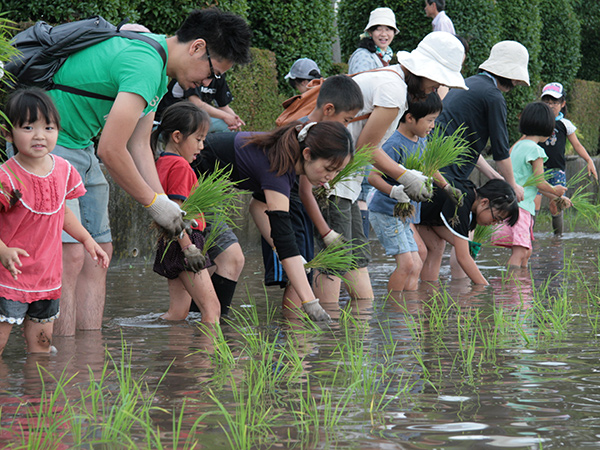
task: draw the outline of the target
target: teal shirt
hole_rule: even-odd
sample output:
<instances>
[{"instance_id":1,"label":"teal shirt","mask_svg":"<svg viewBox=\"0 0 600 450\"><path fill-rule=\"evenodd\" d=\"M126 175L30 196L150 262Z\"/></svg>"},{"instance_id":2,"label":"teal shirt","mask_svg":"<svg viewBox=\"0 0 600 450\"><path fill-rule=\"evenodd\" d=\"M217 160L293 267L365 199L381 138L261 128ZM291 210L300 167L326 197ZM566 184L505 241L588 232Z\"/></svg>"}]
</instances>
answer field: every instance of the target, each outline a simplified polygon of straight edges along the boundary
<instances>
[{"instance_id":1,"label":"teal shirt","mask_svg":"<svg viewBox=\"0 0 600 450\"><path fill-rule=\"evenodd\" d=\"M145 115L156 110L160 100L167 90L167 81L166 68L160 55L153 47L141 41L118 37L114 37L69 56L54 77L54 82L115 98L119 92L127 92L139 95L146 101ZM58 140L58 144L71 149L87 148L91 143L91 139L98 135L104 126L113 102L106 100L100 100L52 89L49 94L55 102L61 117L61 128ZM167 51L166 37L162 35L146 34L158 41Z\"/></svg>"},{"instance_id":2,"label":"teal shirt","mask_svg":"<svg viewBox=\"0 0 600 450\"><path fill-rule=\"evenodd\" d=\"M516 143L512 150L510 158L512 163L514 176L516 183L522 186L529 178L533 173L533 169L532 162L541 158L544 163L548 159L544 150L536 143L527 139L525 139ZM534 202L538 189L534 186L529 186L524 188L524 200L518 203L520 207L535 215L535 206Z\"/></svg>"}]
</instances>

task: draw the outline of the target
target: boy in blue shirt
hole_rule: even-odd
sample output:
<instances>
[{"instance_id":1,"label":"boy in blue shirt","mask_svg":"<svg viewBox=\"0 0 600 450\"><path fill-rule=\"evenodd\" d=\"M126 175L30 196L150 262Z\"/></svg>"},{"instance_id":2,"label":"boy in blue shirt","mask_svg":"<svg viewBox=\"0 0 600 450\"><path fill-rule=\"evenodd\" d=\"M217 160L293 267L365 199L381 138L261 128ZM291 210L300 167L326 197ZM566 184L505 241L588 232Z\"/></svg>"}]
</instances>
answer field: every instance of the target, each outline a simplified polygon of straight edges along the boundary
<instances>
[{"instance_id":1,"label":"boy in blue shirt","mask_svg":"<svg viewBox=\"0 0 600 450\"><path fill-rule=\"evenodd\" d=\"M394 257L397 265L388 282L388 291L416 290L424 258L426 254L426 249L414 226L420 222L420 203L414 203L415 209L414 215L405 220L394 216L394 209L397 203L408 203L410 200L403 190L403 186L393 179L377 171L372 171L368 178L369 183L377 189L369 203L369 216L370 222L387 254ZM435 126L435 121L442 110L442 101L435 91L423 100L409 103L408 109L400 120L398 128L381 148L397 163L403 164L407 156L416 153L422 154L426 147L426 137ZM433 181L444 190L453 189L438 172Z\"/></svg>"}]
</instances>

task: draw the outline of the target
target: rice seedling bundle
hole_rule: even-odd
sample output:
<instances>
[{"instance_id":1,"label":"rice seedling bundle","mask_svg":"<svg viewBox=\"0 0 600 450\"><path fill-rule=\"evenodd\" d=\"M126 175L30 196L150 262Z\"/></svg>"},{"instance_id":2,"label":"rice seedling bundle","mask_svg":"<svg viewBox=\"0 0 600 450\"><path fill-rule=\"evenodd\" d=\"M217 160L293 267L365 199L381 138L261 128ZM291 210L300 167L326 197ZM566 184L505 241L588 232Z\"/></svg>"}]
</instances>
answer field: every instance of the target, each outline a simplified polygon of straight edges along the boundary
<instances>
[{"instance_id":1,"label":"rice seedling bundle","mask_svg":"<svg viewBox=\"0 0 600 450\"><path fill-rule=\"evenodd\" d=\"M367 243L359 244L354 244L338 237L338 239L315 255L313 259L305 264L305 269L315 269L324 274L331 275L342 278L345 273L357 268L357 255L353 250L363 247Z\"/></svg>"},{"instance_id":2,"label":"rice seedling bundle","mask_svg":"<svg viewBox=\"0 0 600 450\"><path fill-rule=\"evenodd\" d=\"M367 167L373 163L373 154L376 148L370 145L366 145L358 149L357 149L353 157L350 161L328 184L328 186L320 186L312 191L317 201L321 207L325 207L328 196L338 183L350 180L356 176L365 173Z\"/></svg>"},{"instance_id":3,"label":"rice seedling bundle","mask_svg":"<svg viewBox=\"0 0 600 450\"><path fill-rule=\"evenodd\" d=\"M235 189L237 182L229 180L232 169L222 168L217 167L213 173L200 175L197 185L180 208L186 212L186 219L205 220L212 228L205 238L203 254L214 245L216 238L229 227L236 227L234 217L239 215L241 206L239 201L242 191Z\"/></svg>"},{"instance_id":4,"label":"rice seedling bundle","mask_svg":"<svg viewBox=\"0 0 600 450\"><path fill-rule=\"evenodd\" d=\"M447 137L445 134L446 128L438 126L430 133L427 139L426 147L422 153L417 152L406 155L402 165L407 169L420 171L429 178L427 188L432 190L432 177L442 168L452 165L460 166L467 162L467 156L471 151L466 140L462 137L466 128L463 124ZM399 203L395 206L394 215L403 219L411 216L414 212L414 207L408 203Z\"/></svg>"},{"instance_id":5,"label":"rice seedling bundle","mask_svg":"<svg viewBox=\"0 0 600 450\"><path fill-rule=\"evenodd\" d=\"M586 166L567 182L568 189L575 189L569 198L573 207L582 218L592 227L597 231L600 231L600 205L592 202L594 193L590 191L585 192L588 187L592 184L592 180L588 176ZM552 200L556 205L559 211L564 210L566 206L564 201L559 197Z\"/></svg>"}]
</instances>

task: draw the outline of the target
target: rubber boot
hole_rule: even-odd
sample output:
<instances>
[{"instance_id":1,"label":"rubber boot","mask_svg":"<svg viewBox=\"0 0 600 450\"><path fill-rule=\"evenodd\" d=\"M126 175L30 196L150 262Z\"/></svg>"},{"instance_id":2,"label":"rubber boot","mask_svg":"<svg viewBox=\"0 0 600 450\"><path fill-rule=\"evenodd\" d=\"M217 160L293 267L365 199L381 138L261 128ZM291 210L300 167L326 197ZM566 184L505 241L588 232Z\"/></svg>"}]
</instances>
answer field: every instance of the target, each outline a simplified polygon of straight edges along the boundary
<instances>
[{"instance_id":1,"label":"rubber boot","mask_svg":"<svg viewBox=\"0 0 600 450\"><path fill-rule=\"evenodd\" d=\"M562 236L563 232L563 215L562 213L558 214L560 215L552 216L552 225L555 236Z\"/></svg>"}]
</instances>

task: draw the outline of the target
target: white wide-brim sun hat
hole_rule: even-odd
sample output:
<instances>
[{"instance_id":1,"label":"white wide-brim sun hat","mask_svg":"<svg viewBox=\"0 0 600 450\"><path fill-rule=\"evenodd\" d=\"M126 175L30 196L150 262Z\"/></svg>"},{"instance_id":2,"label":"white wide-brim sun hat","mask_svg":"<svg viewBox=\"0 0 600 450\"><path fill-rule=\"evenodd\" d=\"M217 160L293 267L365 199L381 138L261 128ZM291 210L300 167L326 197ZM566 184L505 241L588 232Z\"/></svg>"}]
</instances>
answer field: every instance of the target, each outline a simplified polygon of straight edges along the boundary
<instances>
[{"instance_id":1,"label":"white wide-brim sun hat","mask_svg":"<svg viewBox=\"0 0 600 450\"><path fill-rule=\"evenodd\" d=\"M502 41L495 44L491 49L489 58L478 67L492 74L511 80L515 80L519 84L530 86L528 71L528 65L529 55L525 46L515 41Z\"/></svg>"},{"instance_id":2,"label":"white wide-brim sun hat","mask_svg":"<svg viewBox=\"0 0 600 450\"><path fill-rule=\"evenodd\" d=\"M437 31L428 34L418 45L412 52L401 51L397 53L398 62L414 75L426 78L448 87L458 88L468 90L460 71L464 57L464 47L460 41L452 34L448 32Z\"/></svg>"},{"instance_id":3,"label":"white wide-brim sun hat","mask_svg":"<svg viewBox=\"0 0 600 450\"><path fill-rule=\"evenodd\" d=\"M394 12L390 8L386 7L381 7L371 11L369 21L367 25L364 30L366 32L372 27L376 27L382 25L387 26L393 29L397 35L399 32L396 25L396 20Z\"/></svg>"}]
</instances>

